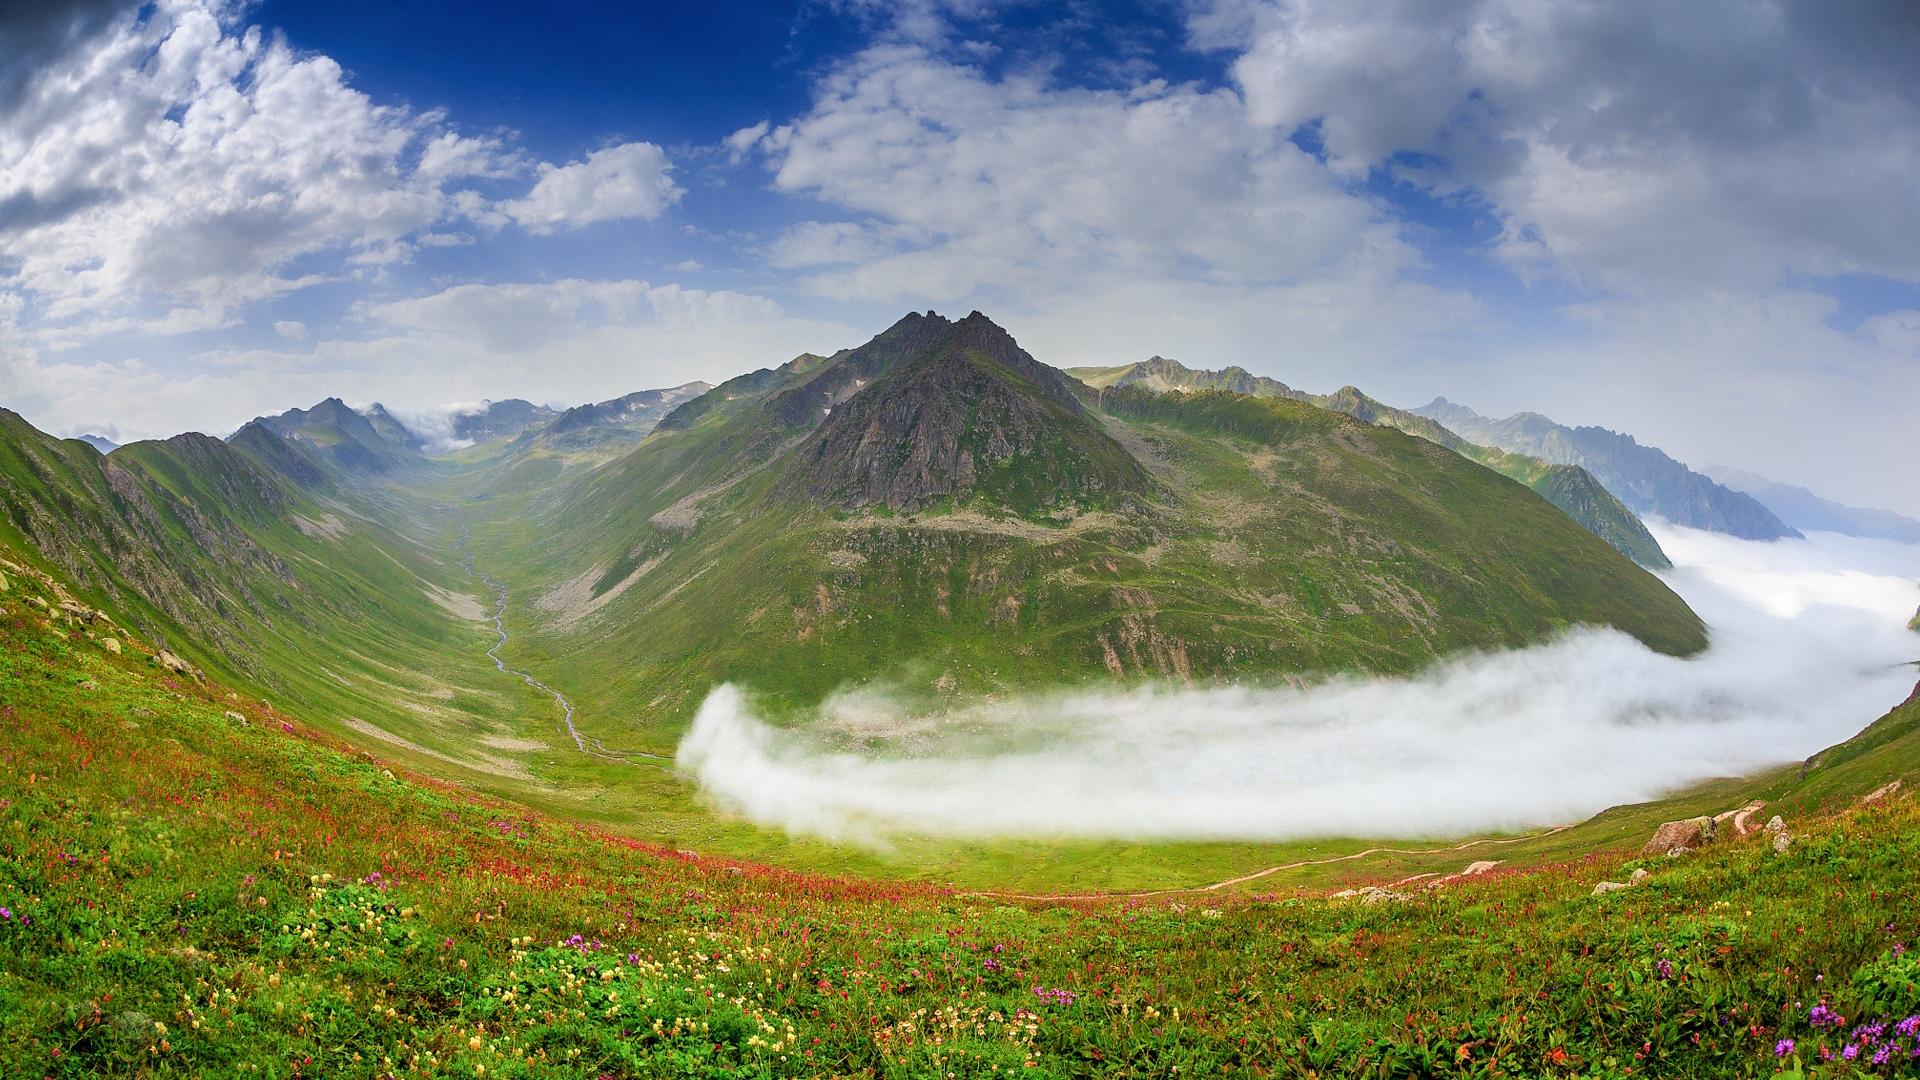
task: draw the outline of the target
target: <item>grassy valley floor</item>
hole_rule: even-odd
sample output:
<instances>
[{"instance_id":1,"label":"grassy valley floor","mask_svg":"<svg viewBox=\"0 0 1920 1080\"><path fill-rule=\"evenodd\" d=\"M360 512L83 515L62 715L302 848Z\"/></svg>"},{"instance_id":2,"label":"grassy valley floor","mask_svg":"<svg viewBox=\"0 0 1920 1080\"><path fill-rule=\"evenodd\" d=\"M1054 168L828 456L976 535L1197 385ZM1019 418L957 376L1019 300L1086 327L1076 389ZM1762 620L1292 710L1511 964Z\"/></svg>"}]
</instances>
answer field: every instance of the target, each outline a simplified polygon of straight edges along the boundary
<instances>
[{"instance_id":1,"label":"grassy valley floor","mask_svg":"<svg viewBox=\"0 0 1920 1080\"><path fill-rule=\"evenodd\" d=\"M161 670L130 646L118 654L33 601L38 584L16 577L0 605L0 717L8 727L0 773L0 1075L471 1076L1728 1076L1804 1068L1821 1075L1912 1075L1912 1015L1920 1011L1920 912L1912 901L1920 811L1902 792L1861 804L1850 793L1888 770L1912 777L1920 702L1907 703L1855 740L1775 783L1796 838L1783 854L1761 839L1725 842L1675 860L1592 854L1428 887L1409 882L1372 903L1298 894L1288 878L1230 893L1089 902L1027 902L772 869L634 843L401 771L220 686ZM1595 898L1594 884L1647 868L1643 884ZM1404 866L1348 864L1354 877L1397 878ZM1643 838L1646 825L1629 809L1610 826Z\"/></svg>"}]
</instances>

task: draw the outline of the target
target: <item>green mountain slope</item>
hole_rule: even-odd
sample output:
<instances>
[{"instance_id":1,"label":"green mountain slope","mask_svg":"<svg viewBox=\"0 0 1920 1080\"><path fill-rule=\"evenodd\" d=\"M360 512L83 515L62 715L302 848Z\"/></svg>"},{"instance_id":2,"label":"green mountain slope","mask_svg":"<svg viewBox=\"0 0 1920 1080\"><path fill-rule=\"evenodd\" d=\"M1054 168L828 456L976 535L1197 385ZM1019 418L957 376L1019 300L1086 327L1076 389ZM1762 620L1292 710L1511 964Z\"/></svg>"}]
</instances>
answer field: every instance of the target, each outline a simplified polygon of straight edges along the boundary
<instances>
[{"instance_id":1,"label":"green mountain slope","mask_svg":"<svg viewBox=\"0 0 1920 1080\"><path fill-rule=\"evenodd\" d=\"M1256 677L1350 668L1407 671L1454 649L1524 644L1579 622L1617 626L1664 650L1683 654L1704 644L1702 625L1670 590L1523 487L1430 443L1295 401L1215 394L1165 396L1124 389L1080 402L1067 381L978 314L957 322L914 314L861 347L742 376L677 409L640 448L569 485L472 519L476 549L534 608L515 653L578 690L587 719L634 716L633 725L600 731L607 740L665 750L714 683L739 680L779 707L810 704L841 685L882 678L918 694L980 694L1101 679Z\"/></svg>"},{"instance_id":2,"label":"green mountain slope","mask_svg":"<svg viewBox=\"0 0 1920 1080\"><path fill-rule=\"evenodd\" d=\"M125 630L274 701L326 719L339 730L407 744L456 768L492 767L476 737L519 737L527 700L515 679L497 672L482 654L490 638L473 582L433 548L434 507L392 504L390 494L345 486L359 454L333 455L337 442L283 440L262 424L248 425L229 444L197 433L127 445L104 457L77 441L51 440L14 414L0 409L0 539L68 579L82 602L114 612Z\"/></svg>"},{"instance_id":3,"label":"green mountain slope","mask_svg":"<svg viewBox=\"0 0 1920 1080\"><path fill-rule=\"evenodd\" d=\"M1801 535L1753 497L1723 486L1683 465L1657 448L1638 444L1631 436L1598 427L1566 427L1536 413L1522 413L1500 420L1489 419L1466 407L1440 398L1412 412L1440 423L1471 441L1561 464L1576 464L1586 468L1622 501L1640 513L1653 513L1681 525L1724 533L1746 539L1770 540Z\"/></svg>"},{"instance_id":4,"label":"green mountain slope","mask_svg":"<svg viewBox=\"0 0 1920 1080\"><path fill-rule=\"evenodd\" d=\"M1385 405L1349 385L1327 396L1297 390L1275 379L1253 375L1236 366L1219 371L1196 370L1158 355L1147 361L1113 367L1068 369L1067 373L1098 390L1130 387L1158 392L1214 390L1304 402L1433 441L1528 486L1629 558L1650 569L1668 569L1672 564L1641 520L1597 481L1577 466L1555 466L1539 459L1470 442L1430 418Z\"/></svg>"}]
</instances>

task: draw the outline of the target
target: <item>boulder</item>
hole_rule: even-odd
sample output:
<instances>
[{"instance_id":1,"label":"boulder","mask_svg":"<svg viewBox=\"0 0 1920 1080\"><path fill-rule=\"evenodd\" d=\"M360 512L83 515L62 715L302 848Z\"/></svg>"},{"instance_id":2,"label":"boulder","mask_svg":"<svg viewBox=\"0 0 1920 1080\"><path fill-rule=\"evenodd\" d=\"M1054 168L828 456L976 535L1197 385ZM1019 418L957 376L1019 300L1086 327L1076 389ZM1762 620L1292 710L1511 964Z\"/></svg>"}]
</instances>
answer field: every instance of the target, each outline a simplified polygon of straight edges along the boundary
<instances>
[{"instance_id":1,"label":"boulder","mask_svg":"<svg viewBox=\"0 0 1920 1080\"><path fill-rule=\"evenodd\" d=\"M1613 881L1602 881L1596 885L1591 895L1597 898L1613 892L1621 891L1630 888L1629 884Z\"/></svg>"},{"instance_id":2,"label":"boulder","mask_svg":"<svg viewBox=\"0 0 1920 1080\"><path fill-rule=\"evenodd\" d=\"M1770 837L1772 846L1776 853L1783 853L1787 851L1791 843L1792 839L1783 820L1779 815L1774 815L1764 827L1764 831Z\"/></svg>"},{"instance_id":3,"label":"boulder","mask_svg":"<svg viewBox=\"0 0 1920 1080\"><path fill-rule=\"evenodd\" d=\"M1651 876L1650 872L1644 868L1636 868L1630 876L1628 884L1632 886L1637 886L1648 880Z\"/></svg>"},{"instance_id":4,"label":"boulder","mask_svg":"<svg viewBox=\"0 0 1920 1080\"><path fill-rule=\"evenodd\" d=\"M1863 805L1869 805L1877 803L1899 792L1903 785L1903 779L1896 779L1859 798L1859 802Z\"/></svg>"},{"instance_id":5,"label":"boulder","mask_svg":"<svg viewBox=\"0 0 1920 1080\"><path fill-rule=\"evenodd\" d=\"M163 649L153 654L153 662L174 673L184 675L190 675L193 669L188 662L167 650Z\"/></svg>"},{"instance_id":6,"label":"boulder","mask_svg":"<svg viewBox=\"0 0 1920 1080\"><path fill-rule=\"evenodd\" d=\"M1702 816L1694 818L1667 822L1660 825L1653 836L1642 848L1642 854L1649 855L1667 854L1679 850L1688 850L1713 841L1716 834L1715 818Z\"/></svg>"},{"instance_id":7,"label":"boulder","mask_svg":"<svg viewBox=\"0 0 1920 1080\"><path fill-rule=\"evenodd\" d=\"M109 637L105 637L100 639L99 643L104 650L115 655L119 655L123 652L121 643L117 638Z\"/></svg>"}]
</instances>

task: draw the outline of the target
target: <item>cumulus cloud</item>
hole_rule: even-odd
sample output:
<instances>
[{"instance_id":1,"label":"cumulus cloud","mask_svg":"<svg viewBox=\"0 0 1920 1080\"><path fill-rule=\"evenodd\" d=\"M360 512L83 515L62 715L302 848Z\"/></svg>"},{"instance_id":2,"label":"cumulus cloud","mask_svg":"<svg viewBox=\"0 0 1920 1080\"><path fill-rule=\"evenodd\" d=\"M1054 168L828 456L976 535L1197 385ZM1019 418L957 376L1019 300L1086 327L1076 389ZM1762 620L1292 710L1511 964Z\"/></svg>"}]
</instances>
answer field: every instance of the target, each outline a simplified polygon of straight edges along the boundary
<instances>
[{"instance_id":1,"label":"cumulus cloud","mask_svg":"<svg viewBox=\"0 0 1920 1080\"><path fill-rule=\"evenodd\" d=\"M1872 273L1920 281L1920 205L1906 195L1920 162L1920 16L1901 0L1844 5L1631 2L1601 5L1505 0L1436 5L1410 0L1368 5L1317 4L1298 0L1217 0L1200 6L1191 23L1196 42L1237 53L1231 67L1253 120L1288 132L1312 127L1334 168L1349 176L1388 166L1404 151L1427 156L1396 174L1437 192L1482 192L1505 221L1501 248L1512 262L1563 272L1614 290L1647 291L1708 276L1720 284L1772 285L1782 274Z\"/></svg>"},{"instance_id":2,"label":"cumulus cloud","mask_svg":"<svg viewBox=\"0 0 1920 1080\"><path fill-rule=\"evenodd\" d=\"M225 5L183 2L125 15L32 74L0 123L0 238L15 265L14 284L32 295L45 321L95 316L48 338L58 346L102 332L134 330L154 334L226 324L234 306L297 289L320 278L286 271L301 256L332 250L358 254L386 250L453 212L442 183L493 168L492 144L443 131L437 118L376 104L348 84L339 66L327 56L303 55L254 29L231 25ZM138 301L173 300L176 312L167 319L130 315ZM411 157L426 142L426 170Z\"/></svg>"},{"instance_id":3,"label":"cumulus cloud","mask_svg":"<svg viewBox=\"0 0 1920 1080\"><path fill-rule=\"evenodd\" d=\"M538 179L526 198L501 204L500 210L532 232L543 233L610 220L656 218L683 195L683 190L670 177L672 166L661 148L648 142L631 142L593 152L583 160L563 166L541 165Z\"/></svg>"},{"instance_id":4,"label":"cumulus cloud","mask_svg":"<svg viewBox=\"0 0 1920 1080\"><path fill-rule=\"evenodd\" d=\"M742 689L723 685L710 695L679 749L679 763L721 804L761 822L806 834L876 843L900 834L1271 840L1318 836L1423 837L1526 828L1577 820L1613 804L1649 799L1705 778L1740 774L1799 758L1851 734L1906 695L1920 641L1902 627L1920 596L1920 548L1829 536L1767 545L1663 527L1658 536L1677 564L1669 580L1715 628L1711 650L1689 661L1658 656L1616 631L1581 630L1534 649L1458 658L1412 678L1338 678L1302 689L1166 687L1042 695L983 703L944 715L913 714L877 687L836 694L806 730L773 728L756 717Z\"/></svg>"},{"instance_id":5,"label":"cumulus cloud","mask_svg":"<svg viewBox=\"0 0 1920 1080\"><path fill-rule=\"evenodd\" d=\"M775 246L780 264L847 262L811 275L815 290L839 298L956 300L991 286L1013 293L1060 287L1068 274L1181 276L1235 283L1292 281L1342 262L1357 251L1395 248L1394 232L1371 203L1343 189L1316 160L1272 128L1249 125L1233 92L1145 82L1128 90L1069 90L1021 73L997 79L917 45L888 44L868 49L820 80L810 112L759 139L779 190L811 195L859 215L854 221L804 223Z\"/></svg>"},{"instance_id":6,"label":"cumulus cloud","mask_svg":"<svg viewBox=\"0 0 1920 1080\"><path fill-rule=\"evenodd\" d=\"M292 341L304 340L307 335L307 327L303 322L292 320L280 320L273 324L274 331L281 338Z\"/></svg>"}]
</instances>

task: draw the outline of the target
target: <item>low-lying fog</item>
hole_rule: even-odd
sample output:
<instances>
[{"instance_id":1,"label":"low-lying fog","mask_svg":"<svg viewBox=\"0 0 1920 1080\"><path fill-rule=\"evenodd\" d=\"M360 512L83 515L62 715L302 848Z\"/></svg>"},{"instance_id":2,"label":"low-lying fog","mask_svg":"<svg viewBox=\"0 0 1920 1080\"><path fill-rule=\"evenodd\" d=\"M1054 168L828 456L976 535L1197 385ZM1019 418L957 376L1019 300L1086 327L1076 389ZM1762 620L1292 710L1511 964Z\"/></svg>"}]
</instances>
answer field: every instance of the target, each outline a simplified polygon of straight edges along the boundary
<instances>
[{"instance_id":1,"label":"low-lying fog","mask_svg":"<svg viewBox=\"0 0 1920 1080\"><path fill-rule=\"evenodd\" d=\"M1582 630L1529 650L1463 657L1407 678L1340 678L1307 688L1151 688L1040 695L979 705L937 723L894 706L882 689L843 693L824 703L814 732L772 728L754 716L742 691L727 685L712 691L680 747L678 761L720 804L791 832L873 842L892 834L1273 839L1319 836L1415 837L1515 829L1575 821L1612 805L1652 798L1705 778L1742 774L1806 756L1854 733L1904 698L1915 682L1920 636L1904 629L1920 600L1920 547L1819 533L1806 541L1748 542L1691 530L1658 526L1655 533L1677 568L1664 576L1712 628L1712 647L1691 661L1660 656L1617 631Z\"/></svg>"}]
</instances>

